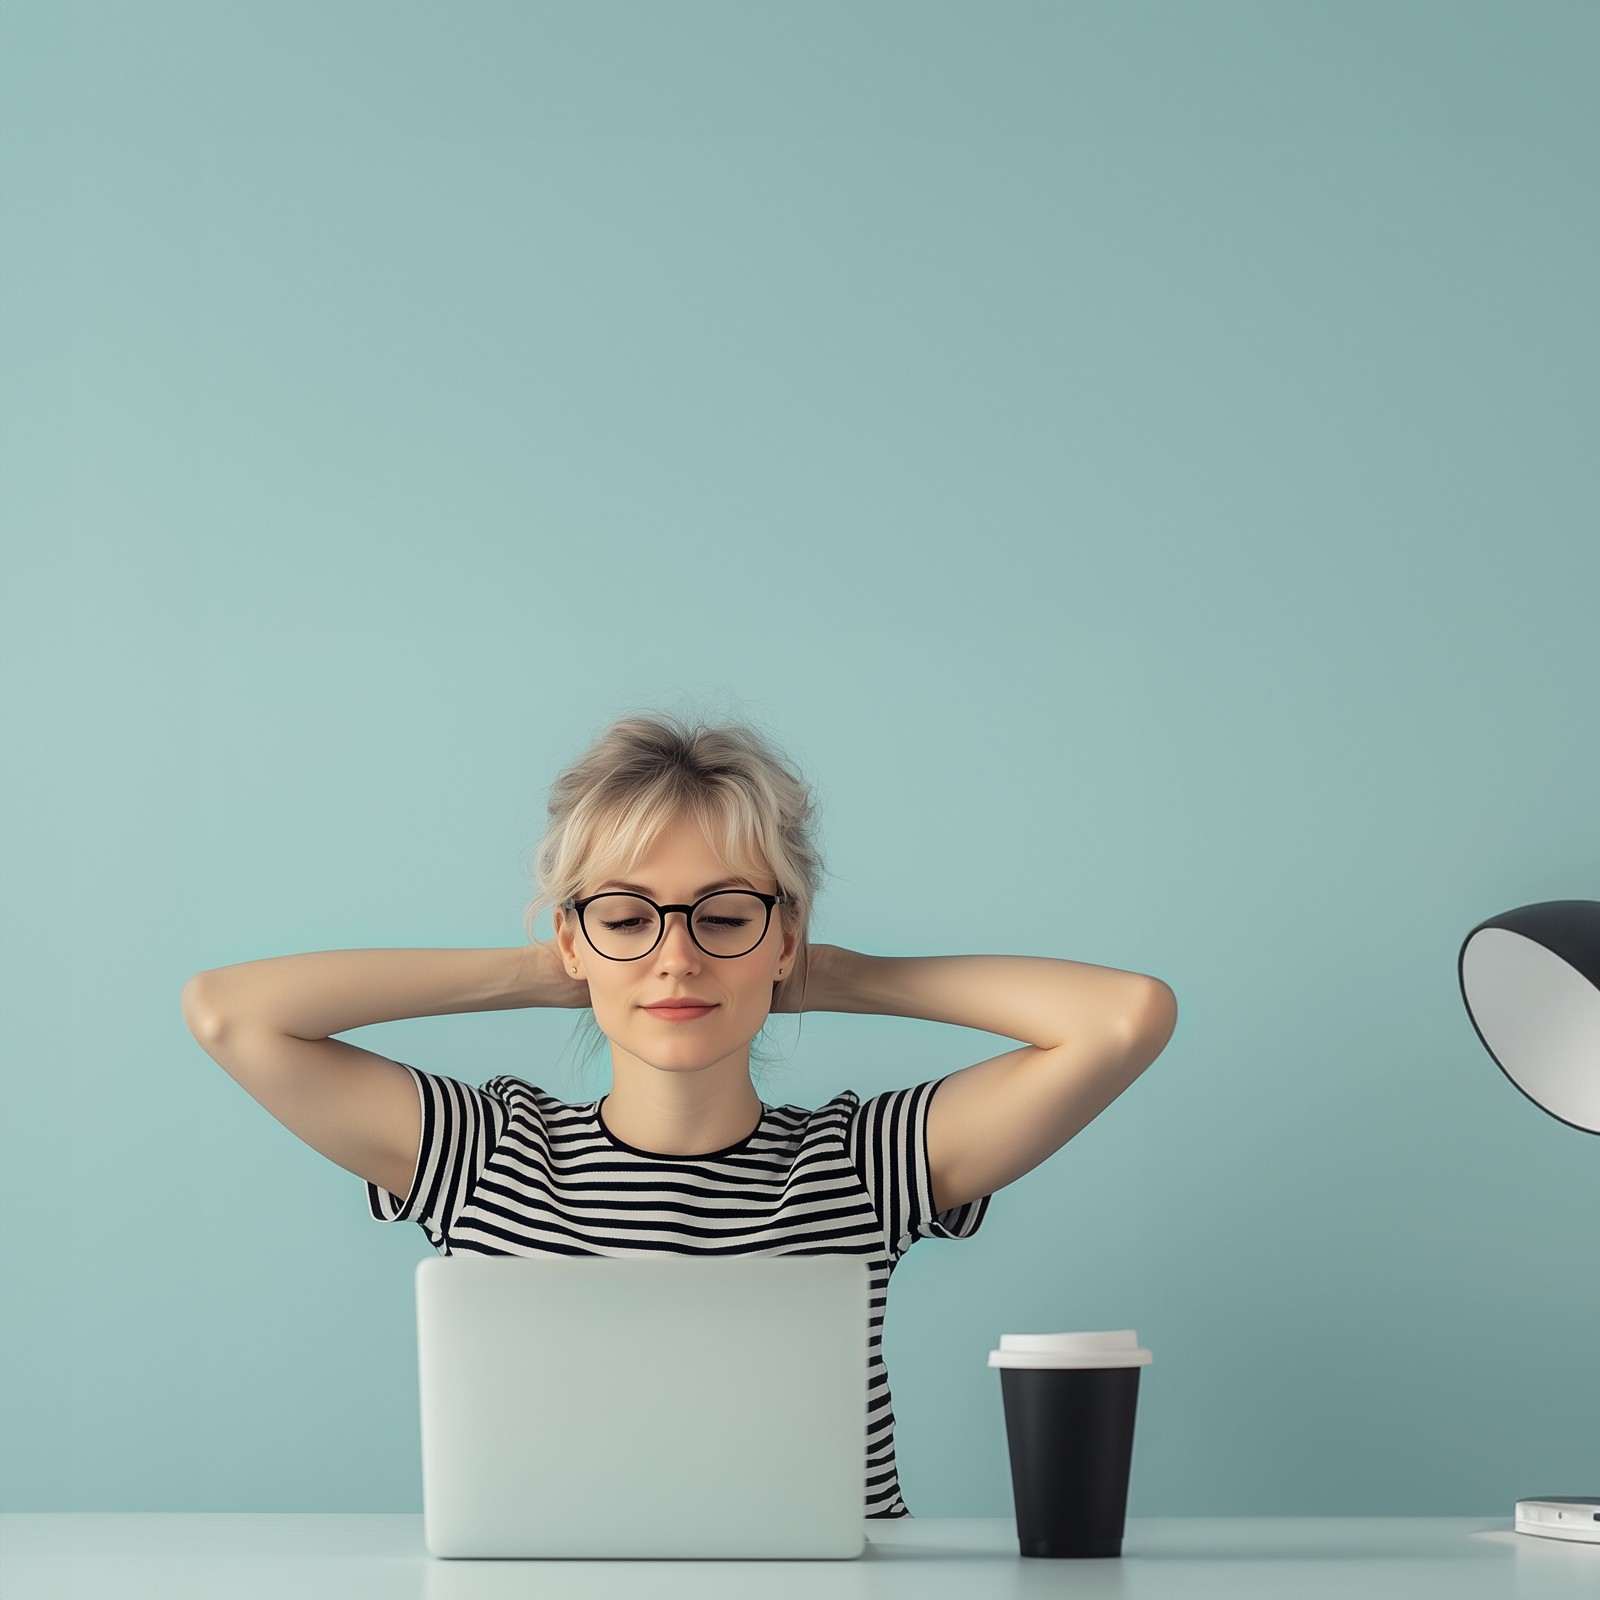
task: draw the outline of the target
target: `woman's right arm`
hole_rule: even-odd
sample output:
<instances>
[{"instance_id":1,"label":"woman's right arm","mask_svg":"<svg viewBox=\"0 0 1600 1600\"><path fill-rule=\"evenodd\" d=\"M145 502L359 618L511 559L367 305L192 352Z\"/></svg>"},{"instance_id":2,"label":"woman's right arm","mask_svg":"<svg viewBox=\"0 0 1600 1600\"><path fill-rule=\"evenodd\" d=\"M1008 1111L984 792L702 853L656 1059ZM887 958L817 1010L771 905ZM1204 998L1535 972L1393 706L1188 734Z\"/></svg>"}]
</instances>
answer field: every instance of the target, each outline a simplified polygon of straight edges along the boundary
<instances>
[{"instance_id":1,"label":"woman's right arm","mask_svg":"<svg viewBox=\"0 0 1600 1600\"><path fill-rule=\"evenodd\" d=\"M420 1152L422 1121L416 1081L402 1064L330 1036L360 1026L407 1017L536 1006L580 1008L589 1004L588 984L567 974L554 941L503 949L362 949L293 954L204 971L190 980L181 994L184 1017L197 1042L275 1119L336 1164L404 1199L411 1188Z\"/></svg>"},{"instance_id":2,"label":"woman's right arm","mask_svg":"<svg viewBox=\"0 0 1600 1600\"><path fill-rule=\"evenodd\" d=\"M468 949L390 948L321 951L262 959L203 971L190 979L182 994L183 1013L190 1025L241 1022L307 1040L324 1039L356 1028L402 1018L538 1006L581 1008L589 1003L588 984L567 975L554 941L507 948Z\"/></svg>"}]
</instances>

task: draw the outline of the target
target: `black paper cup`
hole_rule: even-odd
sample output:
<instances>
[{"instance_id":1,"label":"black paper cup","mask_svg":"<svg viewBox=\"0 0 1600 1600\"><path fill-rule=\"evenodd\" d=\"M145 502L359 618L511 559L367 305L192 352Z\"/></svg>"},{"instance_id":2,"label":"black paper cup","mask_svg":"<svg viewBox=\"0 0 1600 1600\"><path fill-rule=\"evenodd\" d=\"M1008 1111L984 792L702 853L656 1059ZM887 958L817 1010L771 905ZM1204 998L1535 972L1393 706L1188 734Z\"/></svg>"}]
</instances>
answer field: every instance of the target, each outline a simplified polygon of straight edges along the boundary
<instances>
[{"instance_id":1,"label":"black paper cup","mask_svg":"<svg viewBox=\"0 0 1600 1600\"><path fill-rule=\"evenodd\" d=\"M1139 1348L1133 1329L1120 1332L1004 1335L987 1363L1000 1370L1020 1555L1060 1558L1121 1557L1140 1370L1153 1359L1149 1350Z\"/></svg>"}]
</instances>

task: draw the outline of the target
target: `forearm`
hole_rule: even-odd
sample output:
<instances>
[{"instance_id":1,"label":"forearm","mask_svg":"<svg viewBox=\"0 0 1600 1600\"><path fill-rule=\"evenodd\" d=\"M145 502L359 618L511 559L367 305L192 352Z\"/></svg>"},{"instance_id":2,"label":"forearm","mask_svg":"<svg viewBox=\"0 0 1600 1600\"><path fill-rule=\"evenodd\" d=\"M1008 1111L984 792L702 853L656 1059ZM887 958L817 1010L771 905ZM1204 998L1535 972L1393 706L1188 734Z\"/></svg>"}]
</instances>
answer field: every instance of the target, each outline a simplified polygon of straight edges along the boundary
<instances>
[{"instance_id":1,"label":"forearm","mask_svg":"<svg viewBox=\"0 0 1600 1600\"><path fill-rule=\"evenodd\" d=\"M566 977L558 959L543 944L503 948L471 949L354 949L292 954L212 969L196 975L183 992L183 1009L187 1018L222 1025L242 1020L305 1039L319 1039L380 1022L412 1017L546 1005L571 1007L587 989Z\"/></svg>"},{"instance_id":2,"label":"forearm","mask_svg":"<svg viewBox=\"0 0 1600 1600\"><path fill-rule=\"evenodd\" d=\"M1004 955L883 957L831 946L807 986L806 1009L913 1017L991 1032L1048 1049L1083 1035L1087 1028L1141 1026L1156 996L1171 995L1165 984L1147 975L1057 958Z\"/></svg>"}]
</instances>

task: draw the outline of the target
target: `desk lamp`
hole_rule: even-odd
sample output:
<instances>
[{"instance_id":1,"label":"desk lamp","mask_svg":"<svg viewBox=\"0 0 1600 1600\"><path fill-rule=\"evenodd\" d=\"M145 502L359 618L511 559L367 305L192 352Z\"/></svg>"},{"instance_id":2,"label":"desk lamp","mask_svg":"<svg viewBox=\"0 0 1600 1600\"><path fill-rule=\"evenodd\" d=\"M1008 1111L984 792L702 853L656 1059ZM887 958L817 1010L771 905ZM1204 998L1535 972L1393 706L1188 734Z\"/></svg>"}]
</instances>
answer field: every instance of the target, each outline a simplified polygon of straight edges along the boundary
<instances>
[{"instance_id":1,"label":"desk lamp","mask_svg":"<svg viewBox=\"0 0 1600 1600\"><path fill-rule=\"evenodd\" d=\"M1459 952L1458 975L1466 1009L1482 1043L1513 1085L1540 1109L1577 1130L1600 1135L1600 901L1564 900L1531 904L1491 917L1470 931ZM1600 1545L1600 1494L1584 1497L1548 1497L1519 1500L1515 1508L1515 1532ZM1575 1228L1575 1245L1593 1233L1592 1220Z\"/></svg>"}]
</instances>

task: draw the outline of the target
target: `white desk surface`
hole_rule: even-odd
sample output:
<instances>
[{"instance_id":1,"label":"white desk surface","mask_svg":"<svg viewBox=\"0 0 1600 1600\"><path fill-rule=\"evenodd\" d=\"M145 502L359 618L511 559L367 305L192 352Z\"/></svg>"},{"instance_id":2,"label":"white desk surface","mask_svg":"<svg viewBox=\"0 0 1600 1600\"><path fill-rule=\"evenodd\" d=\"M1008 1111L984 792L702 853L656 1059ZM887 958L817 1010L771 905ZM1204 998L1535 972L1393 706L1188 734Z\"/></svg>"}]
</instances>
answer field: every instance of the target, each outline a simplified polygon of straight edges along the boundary
<instances>
[{"instance_id":1,"label":"white desk surface","mask_svg":"<svg viewBox=\"0 0 1600 1600\"><path fill-rule=\"evenodd\" d=\"M749 1600L749 1596L1002 1600L1011 1596L1091 1597L1098 1600L1347 1600L1596 1600L1600 1595L1600 1547L1516 1534L1509 1518L1128 1518L1121 1558L1079 1560L1022 1558L1012 1518L915 1518L865 1521L868 1545L861 1558L829 1561L443 1560L426 1554L420 1514L44 1513L0 1515L0 1594L7 1600L408 1600L650 1596L654 1600Z\"/></svg>"}]
</instances>

